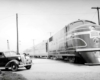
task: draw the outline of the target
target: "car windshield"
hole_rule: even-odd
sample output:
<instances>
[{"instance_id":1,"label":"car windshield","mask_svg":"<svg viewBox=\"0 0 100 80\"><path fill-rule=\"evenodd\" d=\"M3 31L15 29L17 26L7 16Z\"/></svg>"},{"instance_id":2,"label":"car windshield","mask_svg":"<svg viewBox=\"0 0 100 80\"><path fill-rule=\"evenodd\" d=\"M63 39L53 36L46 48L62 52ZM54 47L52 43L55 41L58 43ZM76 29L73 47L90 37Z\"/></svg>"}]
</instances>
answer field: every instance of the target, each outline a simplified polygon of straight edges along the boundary
<instances>
[{"instance_id":1,"label":"car windshield","mask_svg":"<svg viewBox=\"0 0 100 80\"><path fill-rule=\"evenodd\" d=\"M16 52L12 52L8 51L10 52L4 52L5 56L16 56L18 54Z\"/></svg>"}]
</instances>

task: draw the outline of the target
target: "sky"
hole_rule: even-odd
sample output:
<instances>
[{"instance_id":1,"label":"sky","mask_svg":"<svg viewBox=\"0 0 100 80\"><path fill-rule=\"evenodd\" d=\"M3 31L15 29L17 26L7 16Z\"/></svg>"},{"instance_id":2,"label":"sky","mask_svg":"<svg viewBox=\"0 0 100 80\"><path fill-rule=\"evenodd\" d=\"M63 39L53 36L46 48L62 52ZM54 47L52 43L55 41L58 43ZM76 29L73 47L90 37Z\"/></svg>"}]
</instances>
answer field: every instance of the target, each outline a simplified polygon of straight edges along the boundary
<instances>
[{"instance_id":1,"label":"sky","mask_svg":"<svg viewBox=\"0 0 100 80\"><path fill-rule=\"evenodd\" d=\"M16 47L17 42L16 39L16 13L18 13L18 22L19 40L19 52L22 52L27 49L32 47L33 46L38 44L44 40L47 40L50 36L51 35L55 34L57 32L68 24L79 19L84 19L93 21L97 23L98 25L97 10L95 9L90 9L93 7L100 7L100 0L0 0L0 46L0 51L4 51L9 49L12 50L16 51L17 48ZM7 40L9 41L7 44Z\"/></svg>"}]
</instances>

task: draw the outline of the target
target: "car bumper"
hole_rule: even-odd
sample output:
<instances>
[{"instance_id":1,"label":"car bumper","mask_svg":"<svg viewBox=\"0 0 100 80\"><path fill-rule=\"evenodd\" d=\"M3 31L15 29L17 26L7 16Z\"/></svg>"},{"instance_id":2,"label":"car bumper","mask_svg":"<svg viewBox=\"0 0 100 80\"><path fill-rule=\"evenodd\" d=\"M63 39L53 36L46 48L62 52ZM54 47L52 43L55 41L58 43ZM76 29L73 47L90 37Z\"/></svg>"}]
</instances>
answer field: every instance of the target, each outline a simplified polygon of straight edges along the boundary
<instances>
[{"instance_id":1,"label":"car bumper","mask_svg":"<svg viewBox=\"0 0 100 80\"><path fill-rule=\"evenodd\" d=\"M32 65L32 61L31 63L19 63L21 64L17 66L21 67L24 67L30 65Z\"/></svg>"}]
</instances>

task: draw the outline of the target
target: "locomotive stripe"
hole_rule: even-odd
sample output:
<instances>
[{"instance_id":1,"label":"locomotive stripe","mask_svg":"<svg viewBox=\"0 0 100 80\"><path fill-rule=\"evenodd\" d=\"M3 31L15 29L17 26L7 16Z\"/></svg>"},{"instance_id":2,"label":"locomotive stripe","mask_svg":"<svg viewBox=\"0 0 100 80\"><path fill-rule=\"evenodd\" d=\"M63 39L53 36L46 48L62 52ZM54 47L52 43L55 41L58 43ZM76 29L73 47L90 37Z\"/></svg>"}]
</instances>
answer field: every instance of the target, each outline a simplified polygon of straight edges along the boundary
<instances>
[{"instance_id":1,"label":"locomotive stripe","mask_svg":"<svg viewBox=\"0 0 100 80\"><path fill-rule=\"evenodd\" d=\"M94 51L99 50L100 52L100 48L88 48L86 49L76 49L76 51Z\"/></svg>"},{"instance_id":2,"label":"locomotive stripe","mask_svg":"<svg viewBox=\"0 0 100 80\"><path fill-rule=\"evenodd\" d=\"M78 35L82 35L89 34L90 35L90 39L91 38L97 37L100 38L100 31L98 31L94 30L94 32L92 29L91 31L81 32L75 32L77 33L70 34L67 36L66 37L67 39L71 37L77 36Z\"/></svg>"},{"instance_id":3,"label":"locomotive stripe","mask_svg":"<svg viewBox=\"0 0 100 80\"><path fill-rule=\"evenodd\" d=\"M91 31L88 31L84 32L78 32L71 34L67 35L66 38L70 38L68 37L79 35L90 34Z\"/></svg>"},{"instance_id":4,"label":"locomotive stripe","mask_svg":"<svg viewBox=\"0 0 100 80\"><path fill-rule=\"evenodd\" d=\"M87 31L85 32L79 32L73 34L75 35L79 35L90 34L91 31Z\"/></svg>"},{"instance_id":5,"label":"locomotive stripe","mask_svg":"<svg viewBox=\"0 0 100 80\"><path fill-rule=\"evenodd\" d=\"M98 26L95 24L83 24L85 25L81 25L74 28L69 31L68 30L68 34L72 33L72 32L81 27L88 26L86 27L93 26Z\"/></svg>"}]
</instances>

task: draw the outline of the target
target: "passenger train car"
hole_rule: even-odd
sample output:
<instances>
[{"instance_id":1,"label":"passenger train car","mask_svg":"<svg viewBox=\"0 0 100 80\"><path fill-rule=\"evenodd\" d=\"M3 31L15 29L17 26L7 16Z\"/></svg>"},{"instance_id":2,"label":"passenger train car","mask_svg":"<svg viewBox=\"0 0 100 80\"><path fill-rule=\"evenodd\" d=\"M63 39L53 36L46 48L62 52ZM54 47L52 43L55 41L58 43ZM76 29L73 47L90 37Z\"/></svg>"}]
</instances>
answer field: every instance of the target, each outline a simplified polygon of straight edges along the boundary
<instances>
[{"instance_id":1,"label":"passenger train car","mask_svg":"<svg viewBox=\"0 0 100 80\"><path fill-rule=\"evenodd\" d=\"M49 59L50 58L58 59L60 58L65 59L71 62L80 62L80 61L85 63L86 64L99 64L100 62L100 26L96 25L96 23L88 20L78 20L76 21L71 23L67 25L61 30L59 31L48 39L46 43L45 41L45 48ZM41 52L40 53L41 55Z\"/></svg>"},{"instance_id":2,"label":"passenger train car","mask_svg":"<svg viewBox=\"0 0 100 80\"><path fill-rule=\"evenodd\" d=\"M33 47L34 51L33 54L34 52L34 57L39 58L46 58L48 55L46 47L46 42L48 41L42 41L42 42Z\"/></svg>"}]
</instances>

